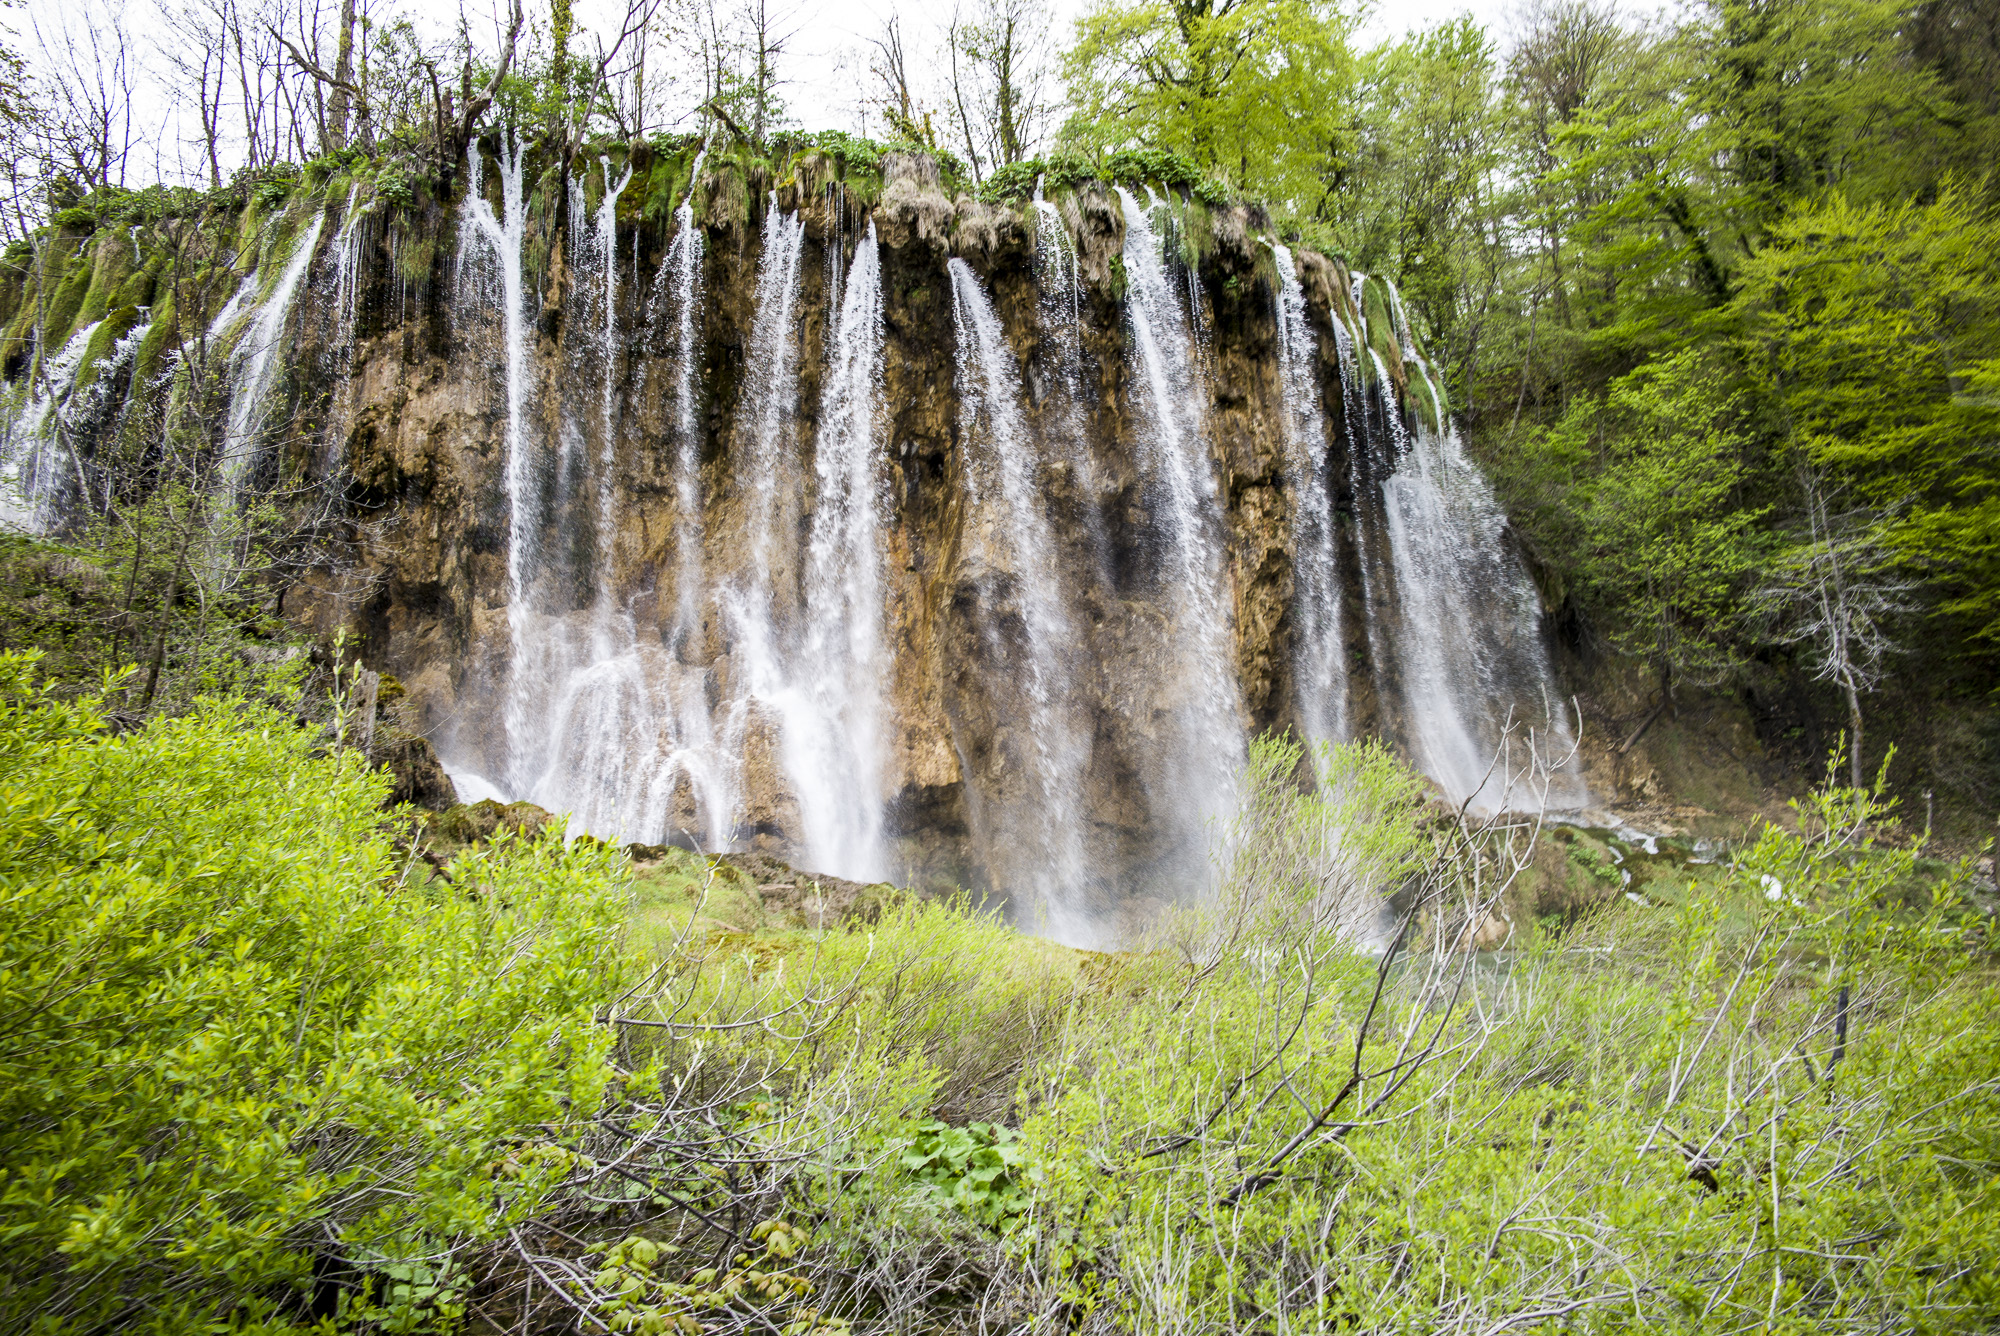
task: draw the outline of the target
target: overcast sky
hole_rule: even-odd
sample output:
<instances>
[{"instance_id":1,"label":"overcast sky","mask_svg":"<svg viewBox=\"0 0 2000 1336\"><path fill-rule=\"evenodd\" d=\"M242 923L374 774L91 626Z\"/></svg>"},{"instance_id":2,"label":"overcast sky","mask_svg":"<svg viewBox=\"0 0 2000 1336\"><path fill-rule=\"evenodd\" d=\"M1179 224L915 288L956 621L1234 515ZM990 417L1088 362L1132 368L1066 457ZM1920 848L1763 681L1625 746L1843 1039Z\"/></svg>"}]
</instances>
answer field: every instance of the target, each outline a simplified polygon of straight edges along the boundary
<instances>
[{"instance_id":1,"label":"overcast sky","mask_svg":"<svg viewBox=\"0 0 2000 1336\"><path fill-rule=\"evenodd\" d=\"M876 91L868 73L867 43L892 12L901 15L913 74L933 108L944 102L943 31L953 0L772 0L772 12L786 15L780 27L790 35L778 66L785 83L779 91L794 121L808 129L837 128L883 136L884 128L862 102ZM178 95L156 51L164 32L158 0L29 0L2 21L16 30L16 48L33 58L35 30L75 25L86 15L122 11L128 47L142 74L135 104L139 140L125 173L132 184L158 179L200 182L206 176L193 109L174 105ZM1367 9L1355 44L1362 49L1468 12L1487 28L1502 53L1510 45L1528 0L1384 0ZM409 14L429 43L448 40L462 6L482 47L493 45L501 0L371 0L378 21ZM586 31L616 31L625 0L576 0L577 22ZM1053 0L1052 49L1067 46L1071 25L1091 0ZM1613 0L1630 19L1643 18L1668 0Z\"/></svg>"}]
</instances>

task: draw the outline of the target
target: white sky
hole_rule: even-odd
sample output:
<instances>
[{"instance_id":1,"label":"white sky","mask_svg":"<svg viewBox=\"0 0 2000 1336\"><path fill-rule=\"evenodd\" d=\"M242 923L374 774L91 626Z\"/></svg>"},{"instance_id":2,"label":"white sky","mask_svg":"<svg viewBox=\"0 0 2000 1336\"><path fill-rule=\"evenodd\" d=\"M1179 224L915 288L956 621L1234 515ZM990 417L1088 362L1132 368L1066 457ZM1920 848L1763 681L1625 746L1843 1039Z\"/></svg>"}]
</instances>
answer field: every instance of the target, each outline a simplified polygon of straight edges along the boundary
<instances>
[{"instance_id":1,"label":"white sky","mask_svg":"<svg viewBox=\"0 0 2000 1336\"><path fill-rule=\"evenodd\" d=\"M787 15L780 28L791 33L779 63L782 96L794 120L806 128L864 130L880 138L886 128L863 111L862 96L874 93L868 73L867 40L892 12L901 15L913 75L931 106L941 107L945 72L938 54L953 0L772 0L772 12ZM157 0L29 0L5 21L15 31L14 47L34 60L33 29L74 25L85 15L121 11L141 79L135 102L137 139L125 174L134 186L158 179L205 180L193 110L174 106L177 92L169 82L156 46L166 35ZM1367 8L1356 42L1362 49L1467 12L1484 25L1504 53L1527 0L1379 0ZM378 21L408 13L427 38L443 41L454 27L462 5L480 45L491 47L501 0L369 0ZM576 0L579 28L615 32L625 0ZM1070 25L1092 0L1051 0L1056 17L1051 46L1066 46ZM1674 0L1613 0L1620 10L1635 20ZM530 7L546 18L548 0L530 0Z\"/></svg>"}]
</instances>

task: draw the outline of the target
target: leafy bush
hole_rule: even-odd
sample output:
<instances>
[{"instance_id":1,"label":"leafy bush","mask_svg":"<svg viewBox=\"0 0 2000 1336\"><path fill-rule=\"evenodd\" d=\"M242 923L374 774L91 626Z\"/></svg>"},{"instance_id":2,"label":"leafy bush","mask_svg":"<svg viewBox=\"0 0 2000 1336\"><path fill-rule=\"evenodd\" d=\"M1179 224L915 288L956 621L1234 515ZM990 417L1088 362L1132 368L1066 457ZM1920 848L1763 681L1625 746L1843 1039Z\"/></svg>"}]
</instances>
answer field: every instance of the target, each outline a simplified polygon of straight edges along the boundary
<instances>
[{"instance_id":1,"label":"leafy bush","mask_svg":"<svg viewBox=\"0 0 2000 1336\"><path fill-rule=\"evenodd\" d=\"M957 1128L934 1118L921 1122L916 1135L901 1156L902 1167L971 1218L990 1228L1001 1229L1029 1208L1031 1186L1041 1175L1026 1161L1017 1130L981 1121Z\"/></svg>"},{"instance_id":2,"label":"leafy bush","mask_svg":"<svg viewBox=\"0 0 2000 1336\"><path fill-rule=\"evenodd\" d=\"M398 1329L453 1312L463 1278L437 1261L443 1240L491 1238L536 1211L568 1162L535 1151L596 1108L609 1075L606 1035L591 1020L612 982L619 874L612 855L552 839L500 845L452 863L449 883L416 878L378 823L388 781L351 752L318 755L314 736L273 711L211 703L129 734L107 734L95 701L61 702L33 684L34 657L0 654L0 761L9 777L0 819L0 1111L7 1149L0 1181L0 1235L7 1239L0 1323L6 1330L288 1330L312 1299L316 1270L358 1268L375 1282L342 1303L350 1320L369 1315Z\"/></svg>"},{"instance_id":3,"label":"leafy bush","mask_svg":"<svg viewBox=\"0 0 2000 1336\"><path fill-rule=\"evenodd\" d=\"M1172 152L1152 149L1117 151L1099 162L1078 153L1054 153L1045 158L1034 158L996 168L979 187L979 198L990 203L1030 201L1038 180L1047 194L1076 189L1095 181L1132 186L1157 185L1182 192L1211 207L1225 205L1231 197L1228 188L1204 175L1190 160Z\"/></svg>"}]
</instances>

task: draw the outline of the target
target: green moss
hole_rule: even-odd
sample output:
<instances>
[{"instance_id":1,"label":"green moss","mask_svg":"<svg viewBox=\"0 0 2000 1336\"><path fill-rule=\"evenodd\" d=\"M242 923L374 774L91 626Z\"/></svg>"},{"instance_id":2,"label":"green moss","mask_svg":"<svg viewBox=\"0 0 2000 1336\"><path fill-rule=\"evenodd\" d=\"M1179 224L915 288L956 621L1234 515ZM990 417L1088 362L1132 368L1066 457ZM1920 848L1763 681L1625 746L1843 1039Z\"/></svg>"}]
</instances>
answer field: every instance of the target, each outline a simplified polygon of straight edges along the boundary
<instances>
[{"instance_id":1,"label":"green moss","mask_svg":"<svg viewBox=\"0 0 2000 1336\"><path fill-rule=\"evenodd\" d=\"M60 285L54 291L48 304L42 328L42 356L51 356L63 346L75 329L78 317L90 288L94 269L86 255L80 254L72 257L64 270Z\"/></svg>"},{"instance_id":2,"label":"green moss","mask_svg":"<svg viewBox=\"0 0 2000 1336\"><path fill-rule=\"evenodd\" d=\"M151 304L155 286L155 266L151 264L130 271L108 304L113 308L126 305L143 306Z\"/></svg>"},{"instance_id":3,"label":"green moss","mask_svg":"<svg viewBox=\"0 0 2000 1336\"><path fill-rule=\"evenodd\" d=\"M420 238L406 238L396 252L396 267L399 275L406 283L421 284L429 282L439 243L435 235L426 235Z\"/></svg>"},{"instance_id":4,"label":"green moss","mask_svg":"<svg viewBox=\"0 0 2000 1336\"><path fill-rule=\"evenodd\" d=\"M122 304L115 299L136 268L131 241L123 233L109 232L98 236L91 246L92 271L90 284L77 318L78 324L86 324L103 319L108 311Z\"/></svg>"},{"instance_id":5,"label":"green moss","mask_svg":"<svg viewBox=\"0 0 2000 1336\"><path fill-rule=\"evenodd\" d=\"M75 381L76 393L85 390L95 383L118 341L126 336L140 322L141 314L135 305L126 305L115 309L104 316L87 343Z\"/></svg>"}]
</instances>

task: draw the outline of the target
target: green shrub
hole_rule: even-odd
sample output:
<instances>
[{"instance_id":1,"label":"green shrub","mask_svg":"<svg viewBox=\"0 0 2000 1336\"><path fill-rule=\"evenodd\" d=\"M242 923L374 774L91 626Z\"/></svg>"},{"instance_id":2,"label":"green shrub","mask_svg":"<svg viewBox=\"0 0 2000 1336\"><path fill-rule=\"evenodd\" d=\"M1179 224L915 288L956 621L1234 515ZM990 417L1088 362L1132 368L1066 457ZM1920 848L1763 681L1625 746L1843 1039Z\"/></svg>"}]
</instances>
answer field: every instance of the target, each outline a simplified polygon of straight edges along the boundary
<instances>
[{"instance_id":1,"label":"green shrub","mask_svg":"<svg viewBox=\"0 0 2000 1336\"><path fill-rule=\"evenodd\" d=\"M566 851L558 838L506 843L454 861L448 882L416 878L379 823L388 781L350 752L319 755L314 735L272 710L210 702L132 733L108 734L93 701L61 702L33 684L33 656L0 655L0 996L0 1237L6 1238L0 1329L44 1331L288 1331L309 1296L317 1258L359 1268L376 1281L371 1298L344 1302L351 1321L369 1312L396 1330L451 1314L462 1277L434 1259L444 1240L491 1238L534 1212L567 1169L563 1156L534 1153L598 1107L608 1074L605 1033L591 1019L612 983L619 863L591 846Z\"/></svg>"},{"instance_id":2,"label":"green shrub","mask_svg":"<svg viewBox=\"0 0 2000 1336\"><path fill-rule=\"evenodd\" d=\"M957 1128L935 1119L924 1120L900 1159L903 1169L977 1222L991 1229L1001 1229L1029 1209L1031 1188L1040 1172L1026 1161L1017 1130L981 1121Z\"/></svg>"}]
</instances>

